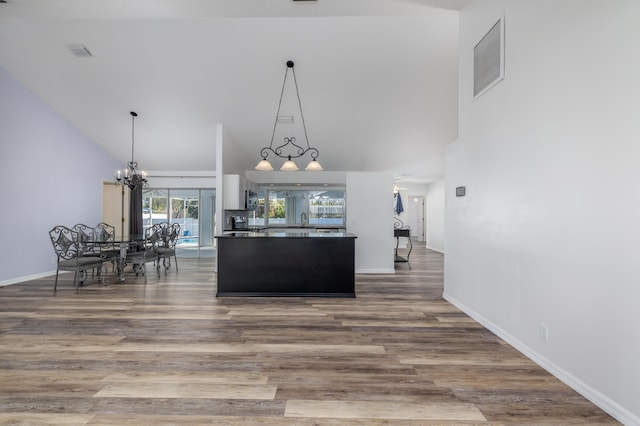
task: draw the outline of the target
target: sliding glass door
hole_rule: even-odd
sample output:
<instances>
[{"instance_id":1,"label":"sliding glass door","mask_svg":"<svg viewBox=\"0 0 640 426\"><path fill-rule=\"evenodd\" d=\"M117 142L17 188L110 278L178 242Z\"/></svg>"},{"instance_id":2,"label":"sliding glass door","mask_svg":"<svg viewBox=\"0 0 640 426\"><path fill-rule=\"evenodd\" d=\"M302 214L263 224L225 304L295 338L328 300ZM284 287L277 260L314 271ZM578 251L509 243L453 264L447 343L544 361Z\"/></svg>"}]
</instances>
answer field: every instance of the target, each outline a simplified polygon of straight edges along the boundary
<instances>
[{"instance_id":1,"label":"sliding glass door","mask_svg":"<svg viewBox=\"0 0 640 426\"><path fill-rule=\"evenodd\" d=\"M179 257L214 257L214 228L215 206L215 189L150 189L143 192L143 222L145 229L156 223L167 222L180 224L181 232L176 248L176 252Z\"/></svg>"}]
</instances>

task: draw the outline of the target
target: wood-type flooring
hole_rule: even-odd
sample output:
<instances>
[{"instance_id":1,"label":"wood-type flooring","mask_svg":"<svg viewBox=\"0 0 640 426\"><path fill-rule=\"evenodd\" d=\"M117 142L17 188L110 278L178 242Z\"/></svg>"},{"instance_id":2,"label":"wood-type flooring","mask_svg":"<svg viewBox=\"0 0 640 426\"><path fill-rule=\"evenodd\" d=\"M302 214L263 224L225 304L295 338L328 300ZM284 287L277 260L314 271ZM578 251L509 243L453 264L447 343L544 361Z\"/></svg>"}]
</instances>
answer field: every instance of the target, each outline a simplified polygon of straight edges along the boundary
<instances>
[{"instance_id":1,"label":"wood-type flooring","mask_svg":"<svg viewBox=\"0 0 640 426\"><path fill-rule=\"evenodd\" d=\"M179 272L174 268L159 277L150 267L146 286L143 279L127 273L126 282L102 284L90 279L77 295L71 284L71 273L62 276L54 297L52 277L0 288L0 424L123 425L446 425L554 425L617 424L612 418L443 299L443 255L416 246L411 257L411 271L406 264L398 264L396 275L357 275L356 298L216 298L213 260L179 259Z\"/></svg>"}]
</instances>

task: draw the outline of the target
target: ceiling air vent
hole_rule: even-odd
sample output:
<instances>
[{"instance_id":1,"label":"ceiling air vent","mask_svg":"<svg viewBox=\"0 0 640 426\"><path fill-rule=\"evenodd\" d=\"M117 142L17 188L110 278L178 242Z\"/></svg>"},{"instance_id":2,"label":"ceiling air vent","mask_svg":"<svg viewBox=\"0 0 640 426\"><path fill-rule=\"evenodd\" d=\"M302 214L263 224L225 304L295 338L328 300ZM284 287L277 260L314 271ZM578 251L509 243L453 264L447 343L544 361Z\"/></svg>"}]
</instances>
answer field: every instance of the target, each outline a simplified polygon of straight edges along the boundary
<instances>
[{"instance_id":1,"label":"ceiling air vent","mask_svg":"<svg viewBox=\"0 0 640 426\"><path fill-rule=\"evenodd\" d=\"M89 50L84 45L80 44L68 44L67 47L72 53L75 56L81 58L91 57L93 56Z\"/></svg>"}]
</instances>

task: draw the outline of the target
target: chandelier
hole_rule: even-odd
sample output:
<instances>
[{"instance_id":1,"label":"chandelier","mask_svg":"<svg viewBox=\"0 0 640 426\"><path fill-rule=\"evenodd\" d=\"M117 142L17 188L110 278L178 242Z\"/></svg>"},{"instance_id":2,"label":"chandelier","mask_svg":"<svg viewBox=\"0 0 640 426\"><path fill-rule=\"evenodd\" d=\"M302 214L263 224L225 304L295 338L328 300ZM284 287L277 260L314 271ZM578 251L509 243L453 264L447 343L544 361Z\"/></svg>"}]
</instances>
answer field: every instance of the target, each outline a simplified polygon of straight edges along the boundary
<instances>
[{"instance_id":1,"label":"chandelier","mask_svg":"<svg viewBox=\"0 0 640 426\"><path fill-rule=\"evenodd\" d=\"M146 172L142 171L138 172L138 164L134 159L135 133L135 118L138 114L135 112L131 111L130 114L132 118L132 138L131 161L127 163L127 167L122 171L117 169L116 176L117 184L123 184L127 186L132 190L139 186L143 188L149 188Z\"/></svg>"},{"instance_id":2,"label":"chandelier","mask_svg":"<svg viewBox=\"0 0 640 426\"><path fill-rule=\"evenodd\" d=\"M306 129L294 67L294 62L289 60L286 64L286 69L275 120L270 145L261 149L259 154L262 158L255 167L256 170L263 171L272 171L273 167L267 159L268 155L271 153L278 157L286 159L280 170L285 171L295 171L299 169L292 159L301 157L307 153L310 154L311 160L305 169L308 171L322 171L323 169L317 159L319 153L318 149L310 146ZM279 119L279 115L289 70L291 70L295 86L303 129L306 142L306 147L296 144L296 137L284 137L284 144L274 147L274 139L277 126Z\"/></svg>"}]
</instances>

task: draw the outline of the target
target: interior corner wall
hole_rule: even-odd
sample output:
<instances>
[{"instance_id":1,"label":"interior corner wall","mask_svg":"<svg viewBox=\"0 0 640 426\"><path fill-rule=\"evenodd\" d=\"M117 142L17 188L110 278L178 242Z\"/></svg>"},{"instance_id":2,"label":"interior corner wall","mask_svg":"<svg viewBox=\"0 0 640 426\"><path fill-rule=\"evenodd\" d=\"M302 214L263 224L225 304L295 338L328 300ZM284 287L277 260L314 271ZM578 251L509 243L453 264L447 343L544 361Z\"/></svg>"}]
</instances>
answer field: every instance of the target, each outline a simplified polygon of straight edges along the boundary
<instances>
[{"instance_id":1,"label":"interior corner wall","mask_svg":"<svg viewBox=\"0 0 640 426\"><path fill-rule=\"evenodd\" d=\"M225 174L223 177L224 192L223 199L223 205L224 209L244 209L244 199L242 196L244 193L244 178L236 174Z\"/></svg>"},{"instance_id":2,"label":"interior corner wall","mask_svg":"<svg viewBox=\"0 0 640 426\"><path fill-rule=\"evenodd\" d=\"M0 254L0 286L48 275L55 271L55 255L48 234L53 227L60 224L70 226L80 222L94 227L100 222L102 209L102 181L113 181L113 174L122 164L55 112L52 108L0 67L0 196L3 205L0 211L0 222L4 224Z\"/></svg>"},{"instance_id":3,"label":"interior corner wall","mask_svg":"<svg viewBox=\"0 0 640 426\"><path fill-rule=\"evenodd\" d=\"M393 192L393 177L391 173L363 172L347 172L346 179L346 186L347 232L355 234L357 238L355 244L355 273L394 273L394 263L393 210L392 196Z\"/></svg>"},{"instance_id":4,"label":"interior corner wall","mask_svg":"<svg viewBox=\"0 0 640 426\"><path fill-rule=\"evenodd\" d=\"M625 424L640 424L640 308L640 224L640 199L635 185L640 181L640 56L638 52L640 4L637 0L565 0L561 1L487 0L472 2L460 12L459 141L447 147L445 297ZM473 48L500 15L505 19L505 79L473 101ZM465 197L455 197L455 186L466 186ZM548 329L547 339L540 338L540 327Z\"/></svg>"},{"instance_id":5,"label":"interior corner wall","mask_svg":"<svg viewBox=\"0 0 640 426\"><path fill-rule=\"evenodd\" d=\"M444 179L428 184L426 195L426 248L442 253L445 253L444 233L445 229L445 190Z\"/></svg>"},{"instance_id":6,"label":"interior corner wall","mask_svg":"<svg viewBox=\"0 0 640 426\"><path fill-rule=\"evenodd\" d=\"M248 168L253 168L260 158L259 157L258 147L255 153L250 153L243 150L240 144L235 143L235 139L231 133L221 124L222 139L223 141L222 159L224 163L224 174L239 174L243 175ZM252 162L252 160L255 156L255 162Z\"/></svg>"}]
</instances>

